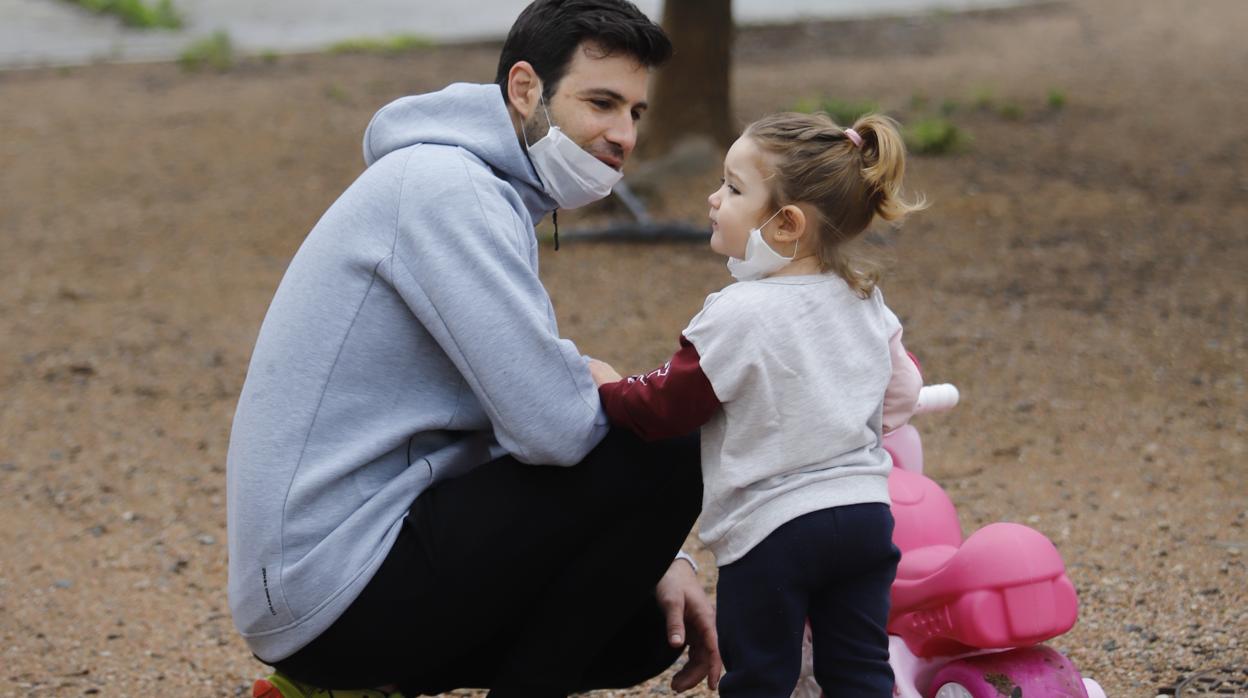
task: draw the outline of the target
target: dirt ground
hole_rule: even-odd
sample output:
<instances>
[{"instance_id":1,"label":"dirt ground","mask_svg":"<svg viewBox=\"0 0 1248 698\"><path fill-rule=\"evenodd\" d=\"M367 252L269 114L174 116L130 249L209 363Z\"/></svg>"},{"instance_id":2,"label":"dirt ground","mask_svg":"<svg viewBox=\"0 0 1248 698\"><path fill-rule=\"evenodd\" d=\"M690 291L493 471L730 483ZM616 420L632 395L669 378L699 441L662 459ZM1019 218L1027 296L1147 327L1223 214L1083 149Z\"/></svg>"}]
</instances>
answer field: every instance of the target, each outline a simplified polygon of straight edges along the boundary
<instances>
[{"instance_id":1,"label":"dirt ground","mask_svg":"<svg viewBox=\"0 0 1248 698\"><path fill-rule=\"evenodd\" d=\"M1056 542L1080 595L1080 621L1052 643L1115 696L1155 696L1200 670L1248 666L1248 626L1245 366L1248 316L1248 4L1238 0L1082 0L1013 11L755 29L738 36L733 87L736 117L742 122L816 95L874 101L906 122L944 105L973 141L959 154L913 158L911 184L934 204L897 232L881 230L893 263L884 287L931 382L957 383L964 402L955 412L922 418L930 473L951 491L967 533L993 521L1025 522ZM264 671L232 629L226 601L224 461L232 413L260 321L288 260L320 214L361 170L360 138L371 112L394 97L492 77L497 47L464 45L391 56L312 56L244 61L228 74L189 74L170 64L0 73L0 522L0 695L239 695ZM607 244L570 240L543 252L543 271L566 337L627 372L663 361L704 295L729 281L721 260L699 244ZM715 171L667 183L649 202L657 214L703 223ZM663 680L602 695L637 696L668 692ZM694 544L708 589L714 589L713 561Z\"/></svg>"}]
</instances>

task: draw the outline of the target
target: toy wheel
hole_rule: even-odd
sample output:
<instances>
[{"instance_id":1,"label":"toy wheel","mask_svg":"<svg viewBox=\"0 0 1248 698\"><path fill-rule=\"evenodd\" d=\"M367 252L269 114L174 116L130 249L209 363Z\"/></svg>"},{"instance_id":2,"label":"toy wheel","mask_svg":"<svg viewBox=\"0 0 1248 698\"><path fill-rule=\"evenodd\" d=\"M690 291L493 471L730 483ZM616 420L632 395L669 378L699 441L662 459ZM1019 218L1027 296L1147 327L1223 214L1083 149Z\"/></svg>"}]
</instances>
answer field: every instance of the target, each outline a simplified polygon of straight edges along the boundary
<instances>
[{"instance_id":1,"label":"toy wheel","mask_svg":"<svg viewBox=\"0 0 1248 698\"><path fill-rule=\"evenodd\" d=\"M931 684L935 691L929 694L932 698L998 698L1011 695L1011 689L1001 693L994 684L985 679L985 672L966 659L950 663L937 672Z\"/></svg>"},{"instance_id":2,"label":"toy wheel","mask_svg":"<svg viewBox=\"0 0 1248 698\"><path fill-rule=\"evenodd\" d=\"M1089 698L1082 678L1069 660L1051 648L1042 645L1017 650L976 656L952 662L941 668L932 679L927 697L932 698L1021 698L1035 696L1050 698Z\"/></svg>"},{"instance_id":3,"label":"toy wheel","mask_svg":"<svg viewBox=\"0 0 1248 698\"><path fill-rule=\"evenodd\" d=\"M935 698L978 698L960 683L952 682L940 686L935 694Z\"/></svg>"}]
</instances>

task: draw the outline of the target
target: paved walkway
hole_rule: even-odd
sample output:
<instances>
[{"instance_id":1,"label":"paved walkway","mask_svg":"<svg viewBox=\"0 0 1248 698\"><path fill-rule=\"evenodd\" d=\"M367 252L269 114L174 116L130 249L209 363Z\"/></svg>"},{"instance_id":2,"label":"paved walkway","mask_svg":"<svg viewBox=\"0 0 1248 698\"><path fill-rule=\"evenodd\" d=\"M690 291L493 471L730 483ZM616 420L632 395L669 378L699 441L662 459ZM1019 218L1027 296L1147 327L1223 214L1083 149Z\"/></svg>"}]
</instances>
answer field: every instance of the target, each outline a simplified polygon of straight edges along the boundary
<instances>
[{"instance_id":1,"label":"paved walkway","mask_svg":"<svg viewBox=\"0 0 1248 698\"><path fill-rule=\"evenodd\" d=\"M145 61L174 59L191 43L218 30L227 31L237 50L243 53L316 51L346 39L417 34L440 42L503 37L526 0L267 0L172 0L187 20L184 30L129 30L113 17L96 15L80 9L68 0L0 0L0 68L73 65L104 61ZM792 21L807 17L826 18L910 13L940 8L953 10L1017 4L1019 0L733 0L735 18L741 23ZM636 4L651 17L659 18L662 0L637 0Z\"/></svg>"}]
</instances>

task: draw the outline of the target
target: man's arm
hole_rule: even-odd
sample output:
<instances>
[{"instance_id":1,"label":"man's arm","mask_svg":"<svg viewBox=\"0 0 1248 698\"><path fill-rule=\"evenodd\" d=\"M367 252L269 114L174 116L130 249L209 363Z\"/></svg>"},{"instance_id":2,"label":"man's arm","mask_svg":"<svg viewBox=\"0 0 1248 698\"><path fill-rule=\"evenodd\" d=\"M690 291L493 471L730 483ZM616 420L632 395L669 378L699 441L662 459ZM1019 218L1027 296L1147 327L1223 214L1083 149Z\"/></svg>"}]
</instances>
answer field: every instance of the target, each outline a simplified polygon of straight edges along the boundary
<instances>
[{"instance_id":1,"label":"man's arm","mask_svg":"<svg viewBox=\"0 0 1248 698\"><path fill-rule=\"evenodd\" d=\"M706 423L721 405L709 380L700 368L698 350L684 335L680 339L680 348L667 364L649 373L598 385L602 404L613 424L627 428L646 440L668 438L688 433Z\"/></svg>"},{"instance_id":2,"label":"man's arm","mask_svg":"<svg viewBox=\"0 0 1248 698\"><path fill-rule=\"evenodd\" d=\"M533 263L533 232L506 196L510 190L473 159L454 148L426 145L414 148L404 171L403 195L396 212L395 246L388 269L402 298L446 354L485 413L501 446L522 462L552 465L571 465L580 461L606 434L607 423L586 365L574 343L558 336L553 309Z\"/></svg>"},{"instance_id":3,"label":"man's arm","mask_svg":"<svg viewBox=\"0 0 1248 698\"><path fill-rule=\"evenodd\" d=\"M669 643L672 647L689 646L689 660L672 678L671 687L679 693L697 686L704 678L710 690L717 690L723 666L719 652L713 607L697 579L691 564L677 558L656 587L656 598L665 613Z\"/></svg>"}]
</instances>

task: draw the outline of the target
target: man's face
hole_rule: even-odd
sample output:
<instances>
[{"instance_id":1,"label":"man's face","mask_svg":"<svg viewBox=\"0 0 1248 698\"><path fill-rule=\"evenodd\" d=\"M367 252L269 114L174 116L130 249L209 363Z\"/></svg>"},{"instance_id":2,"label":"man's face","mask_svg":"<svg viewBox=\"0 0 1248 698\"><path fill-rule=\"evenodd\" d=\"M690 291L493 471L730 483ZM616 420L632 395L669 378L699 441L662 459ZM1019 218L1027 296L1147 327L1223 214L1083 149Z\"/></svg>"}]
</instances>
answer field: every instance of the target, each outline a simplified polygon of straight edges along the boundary
<instances>
[{"instance_id":1,"label":"man's face","mask_svg":"<svg viewBox=\"0 0 1248 698\"><path fill-rule=\"evenodd\" d=\"M647 107L646 97L649 75L649 70L629 55L612 55L603 57L593 44L583 42L574 52L564 75L547 104L551 119L568 137L608 166L620 170L636 144L638 122ZM546 114L539 105L524 124L530 143L545 135L548 127Z\"/></svg>"}]
</instances>

